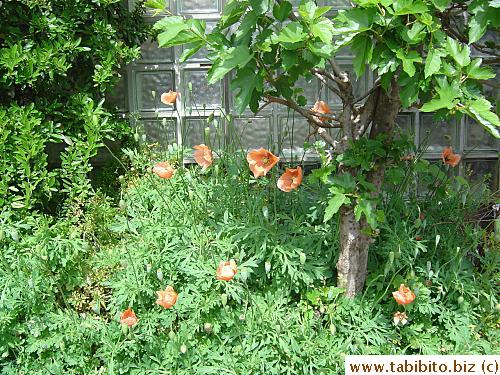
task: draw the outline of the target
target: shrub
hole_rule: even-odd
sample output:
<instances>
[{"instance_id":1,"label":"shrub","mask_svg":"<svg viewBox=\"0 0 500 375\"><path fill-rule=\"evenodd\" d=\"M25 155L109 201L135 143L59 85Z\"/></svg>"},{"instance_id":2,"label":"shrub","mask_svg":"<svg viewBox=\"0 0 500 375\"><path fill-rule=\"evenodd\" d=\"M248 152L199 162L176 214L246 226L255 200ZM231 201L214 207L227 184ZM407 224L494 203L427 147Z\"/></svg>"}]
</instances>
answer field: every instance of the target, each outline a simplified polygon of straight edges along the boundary
<instances>
[{"instance_id":1,"label":"shrub","mask_svg":"<svg viewBox=\"0 0 500 375\"><path fill-rule=\"evenodd\" d=\"M69 198L73 204L86 198L90 186L84 175L91 169L89 161L106 138L120 138L124 136L124 126L112 118L108 111L103 108L102 98L119 79L119 72L126 64L139 56L139 45L146 38L148 30L142 19L143 9L140 2L133 12L129 12L118 0L96 1L81 0L69 2L56 0L32 1L18 1L8 0L2 2L0 18L0 137L5 158L1 161L0 170L4 175L0 188L0 206L10 205L21 213L41 207L56 189L63 193L62 198ZM62 167L49 170L46 147L48 143L63 143L69 147L62 153Z\"/></svg>"}]
</instances>

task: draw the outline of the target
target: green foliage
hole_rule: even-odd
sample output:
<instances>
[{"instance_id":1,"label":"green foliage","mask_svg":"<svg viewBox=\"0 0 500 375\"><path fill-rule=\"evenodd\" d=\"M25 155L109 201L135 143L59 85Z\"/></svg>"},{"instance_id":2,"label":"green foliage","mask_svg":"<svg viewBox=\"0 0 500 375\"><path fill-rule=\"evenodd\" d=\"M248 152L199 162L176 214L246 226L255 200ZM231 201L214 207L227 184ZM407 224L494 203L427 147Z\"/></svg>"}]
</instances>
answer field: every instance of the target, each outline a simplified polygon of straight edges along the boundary
<instances>
[{"instance_id":1,"label":"green foliage","mask_svg":"<svg viewBox=\"0 0 500 375\"><path fill-rule=\"evenodd\" d=\"M394 164L394 170L404 171L400 178L388 178L385 195L379 205L387 219L380 224L370 260L368 285L364 294L355 299L346 299L334 284L333 265L339 249L335 220L323 223L325 205L314 205L317 198L303 193L312 190L321 198L329 192L313 180L291 194L281 192L267 180L258 182L251 178L243 155L225 154L207 171L178 167L173 179L163 180L150 173L151 156L128 150L133 166L122 181L120 207L113 207L109 200L96 195L73 223L53 223L41 217L14 223L4 213L0 220L0 280L4 287L0 304L0 366L4 374L18 373L43 374L51 372L88 373L151 373L202 374L213 373L292 374L341 373L345 354L498 354L496 325L498 257L493 235L470 220L487 198L486 191L453 178L440 168L418 158L404 167ZM391 296L401 282L410 286L418 298L405 308L410 323L394 326L392 315L400 309ZM171 284L179 294L177 304L169 311L155 304L156 291L162 289ZM229 282L215 280L215 271L220 260L236 259L239 273ZM140 319L131 329L120 327L119 314L130 306ZM413 177L417 177L431 189L424 197L414 194ZM171 147L165 157L175 163L180 151ZM336 184L353 190L353 182L340 176Z\"/></svg>"},{"instance_id":2,"label":"green foliage","mask_svg":"<svg viewBox=\"0 0 500 375\"><path fill-rule=\"evenodd\" d=\"M81 201L87 196L89 183L84 175L91 169L90 159L101 145L102 140L113 136L119 139L124 136L123 125L111 119L111 115L103 108L102 99L120 77L119 72L126 64L139 56L139 44L146 38L148 30L142 19L143 8L139 5L133 13L127 11L119 1L97 1L79 0L70 2L57 0L31 1L18 1L8 0L2 2L0 17L0 137L5 158L0 162L3 178L0 187L0 206L10 205L21 215L45 205L55 190L63 194L59 198ZM62 164L61 169L47 164L49 145L62 143L68 146L61 154Z\"/></svg>"}]
</instances>

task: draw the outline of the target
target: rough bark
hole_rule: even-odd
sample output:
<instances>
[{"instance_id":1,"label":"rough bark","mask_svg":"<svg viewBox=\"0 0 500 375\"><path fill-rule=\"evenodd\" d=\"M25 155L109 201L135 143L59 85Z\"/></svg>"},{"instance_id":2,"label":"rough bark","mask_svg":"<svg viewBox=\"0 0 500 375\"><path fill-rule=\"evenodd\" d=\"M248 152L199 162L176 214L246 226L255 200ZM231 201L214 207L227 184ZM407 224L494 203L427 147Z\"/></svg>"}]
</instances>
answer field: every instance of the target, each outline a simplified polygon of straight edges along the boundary
<instances>
[{"instance_id":1,"label":"rough bark","mask_svg":"<svg viewBox=\"0 0 500 375\"><path fill-rule=\"evenodd\" d=\"M367 275L367 264L369 245L374 240L365 233L369 226L364 219L356 222L353 207L343 207L340 211L340 225L339 229L340 251L337 267L338 286L346 288L346 296L353 297L362 291ZM367 101L367 105L373 108L373 115L369 116L371 120L370 138L374 138L380 134L388 134L388 142L391 142L394 125L400 108L399 91L394 80L389 93L379 87L372 95ZM384 163L378 163L367 177L367 180L376 186L376 190L373 194L374 198L378 197L384 177L385 167ZM360 124L359 129L365 129L368 125Z\"/></svg>"}]
</instances>

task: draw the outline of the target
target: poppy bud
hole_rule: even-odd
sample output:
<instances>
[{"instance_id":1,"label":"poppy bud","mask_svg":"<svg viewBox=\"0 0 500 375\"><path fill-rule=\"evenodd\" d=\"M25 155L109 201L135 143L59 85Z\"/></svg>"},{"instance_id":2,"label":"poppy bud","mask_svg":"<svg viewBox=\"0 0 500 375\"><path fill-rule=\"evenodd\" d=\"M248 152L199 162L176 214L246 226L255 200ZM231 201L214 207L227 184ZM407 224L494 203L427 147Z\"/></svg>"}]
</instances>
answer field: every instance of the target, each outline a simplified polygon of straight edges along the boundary
<instances>
[{"instance_id":1,"label":"poppy bud","mask_svg":"<svg viewBox=\"0 0 500 375\"><path fill-rule=\"evenodd\" d=\"M136 131L134 134L134 139L136 142L140 142L139 141L140 138L138 133Z\"/></svg>"},{"instance_id":2,"label":"poppy bud","mask_svg":"<svg viewBox=\"0 0 500 375\"><path fill-rule=\"evenodd\" d=\"M333 335L335 335L336 331L336 326L332 323L329 328L330 329L330 333Z\"/></svg>"},{"instance_id":3,"label":"poppy bud","mask_svg":"<svg viewBox=\"0 0 500 375\"><path fill-rule=\"evenodd\" d=\"M324 314L326 310L324 306L321 306L319 310L321 314Z\"/></svg>"},{"instance_id":4,"label":"poppy bud","mask_svg":"<svg viewBox=\"0 0 500 375\"><path fill-rule=\"evenodd\" d=\"M227 294L223 293L225 294L221 294L221 301L223 306L226 306L227 304L228 298Z\"/></svg>"},{"instance_id":5,"label":"poppy bud","mask_svg":"<svg viewBox=\"0 0 500 375\"><path fill-rule=\"evenodd\" d=\"M168 336L170 340L174 340L176 337L176 335L174 331L172 330L171 330L168 335Z\"/></svg>"},{"instance_id":6,"label":"poppy bud","mask_svg":"<svg viewBox=\"0 0 500 375\"><path fill-rule=\"evenodd\" d=\"M126 204L124 200L122 199L120 199L119 204L119 206L120 210L124 211L126 208Z\"/></svg>"},{"instance_id":7,"label":"poppy bud","mask_svg":"<svg viewBox=\"0 0 500 375\"><path fill-rule=\"evenodd\" d=\"M242 321L246 320L245 319L245 315L243 314L242 314L239 316L239 320Z\"/></svg>"},{"instance_id":8,"label":"poppy bud","mask_svg":"<svg viewBox=\"0 0 500 375\"><path fill-rule=\"evenodd\" d=\"M147 274L148 273L150 273L152 269L152 265L149 263L148 262L145 266Z\"/></svg>"},{"instance_id":9,"label":"poppy bud","mask_svg":"<svg viewBox=\"0 0 500 375\"><path fill-rule=\"evenodd\" d=\"M267 220L268 216L268 208L267 206L263 206L262 208L262 212L265 219L266 218Z\"/></svg>"},{"instance_id":10,"label":"poppy bud","mask_svg":"<svg viewBox=\"0 0 500 375\"><path fill-rule=\"evenodd\" d=\"M208 126L204 128L204 132L205 142L207 144L209 144L210 138L210 126L209 128Z\"/></svg>"},{"instance_id":11,"label":"poppy bud","mask_svg":"<svg viewBox=\"0 0 500 375\"><path fill-rule=\"evenodd\" d=\"M152 90L151 92L151 96L152 94L153 100L156 96L156 91Z\"/></svg>"},{"instance_id":12,"label":"poppy bud","mask_svg":"<svg viewBox=\"0 0 500 375\"><path fill-rule=\"evenodd\" d=\"M463 296L460 296L459 298L458 296L457 303L459 305L463 304L464 300Z\"/></svg>"},{"instance_id":13,"label":"poppy bud","mask_svg":"<svg viewBox=\"0 0 500 375\"><path fill-rule=\"evenodd\" d=\"M204 322L204 329L205 333L210 334L213 332L213 327L211 323L206 322L205 324Z\"/></svg>"},{"instance_id":14,"label":"poppy bud","mask_svg":"<svg viewBox=\"0 0 500 375\"><path fill-rule=\"evenodd\" d=\"M265 265L265 272L268 273L270 272L271 268L271 263L268 261L266 261L264 267Z\"/></svg>"},{"instance_id":15,"label":"poppy bud","mask_svg":"<svg viewBox=\"0 0 500 375\"><path fill-rule=\"evenodd\" d=\"M389 263L391 263L392 264L394 260L395 255L393 251L389 252Z\"/></svg>"},{"instance_id":16,"label":"poppy bud","mask_svg":"<svg viewBox=\"0 0 500 375\"><path fill-rule=\"evenodd\" d=\"M158 280L162 281L163 279L163 274L161 269L157 269L156 273Z\"/></svg>"},{"instance_id":17,"label":"poppy bud","mask_svg":"<svg viewBox=\"0 0 500 375\"><path fill-rule=\"evenodd\" d=\"M186 354L188 350L187 346L184 344L182 344L180 348L181 355L182 354Z\"/></svg>"},{"instance_id":18,"label":"poppy bud","mask_svg":"<svg viewBox=\"0 0 500 375\"><path fill-rule=\"evenodd\" d=\"M28 281L28 285L32 290L34 287L34 283L32 278L29 278Z\"/></svg>"},{"instance_id":19,"label":"poppy bud","mask_svg":"<svg viewBox=\"0 0 500 375\"><path fill-rule=\"evenodd\" d=\"M146 142L146 138L147 140L146 135L147 134L142 134L141 138L142 140L142 142Z\"/></svg>"},{"instance_id":20,"label":"poppy bud","mask_svg":"<svg viewBox=\"0 0 500 375\"><path fill-rule=\"evenodd\" d=\"M496 311L500 311L500 303L498 303L495 305L495 309Z\"/></svg>"},{"instance_id":21,"label":"poppy bud","mask_svg":"<svg viewBox=\"0 0 500 375\"><path fill-rule=\"evenodd\" d=\"M123 334L127 334L128 330L129 332L129 327L127 325L123 324L121 326L121 330Z\"/></svg>"},{"instance_id":22,"label":"poppy bud","mask_svg":"<svg viewBox=\"0 0 500 375\"><path fill-rule=\"evenodd\" d=\"M299 257L300 262L303 266L305 264L306 260L306 254L304 252L300 252Z\"/></svg>"}]
</instances>

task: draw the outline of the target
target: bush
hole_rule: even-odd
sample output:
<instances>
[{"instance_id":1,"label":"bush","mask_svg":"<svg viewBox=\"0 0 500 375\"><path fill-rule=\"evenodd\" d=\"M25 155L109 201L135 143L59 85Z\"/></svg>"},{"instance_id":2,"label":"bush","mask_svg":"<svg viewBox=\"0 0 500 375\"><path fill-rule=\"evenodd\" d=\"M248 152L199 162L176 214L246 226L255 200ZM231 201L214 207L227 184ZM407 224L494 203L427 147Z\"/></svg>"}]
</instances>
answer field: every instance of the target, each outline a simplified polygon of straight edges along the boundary
<instances>
[{"instance_id":1,"label":"bush","mask_svg":"<svg viewBox=\"0 0 500 375\"><path fill-rule=\"evenodd\" d=\"M68 198L73 203L86 199L89 185L85 175L91 167L89 161L105 139L122 138L126 133L122 124L111 117L109 110L104 109L102 100L119 78L119 71L128 63L139 56L139 45L146 38L148 30L142 19L142 2L131 14L118 0L104 1L79 0L70 2L55 0L31 1L18 1L8 0L2 2L0 18L0 137L5 158L0 162L0 170L5 177L0 185L0 206L10 205L22 214L43 206L57 189L64 194L57 198ZM47 161L47 144L64 142L68 147L62 154L62 167L50 170Z\"/></svg>"},{"instance_id":2,"label":"bush","mask_svg":"<svg viewBox=\"0 0 500 375\"><path fill-rule=\"evenodd\" d=\"M474 223L474 216L488 201L487 191L469 185L441 167L431 167L423 160L408 163L402 176L389 178L382 206L385 213L369 264L370 275L365 293L354 299L345 298L335 284L334 264L338 255L337 218L323 223L325 207L326 188L309 178L298 190L286 195L275 187L277 167L266 178L252 179L243 155L224 155L208 170L179 167L180 155L172 146L167 157L178 170L171 179L163 180L152 174L150 156L129 151L133 166L122 179L121 201L115 209L106 198L96 196L77 225L47 224L45 220L21 224L16 228L3 224L1 280L6 287L2 301L2 373L147 373L208 374L212 373L319 374L341 373L345 354L497 354L495 323L498 318L498 255L492 233ZM167 310L155 304L156 292L163 289L171 284L179 294L176 306ZM235 258L239 270L232 281L216 281L215 274L219 262ZM418 296L412 304L398 307L391 294L403 282ZM119 324L120 314L130 306L140 321L131 328ZM416 175L432 187L424 197L413 193L412 178ZM393 316L396 311L407 313L407 325L394 325Z\"/></svg>"}]
</instances>

